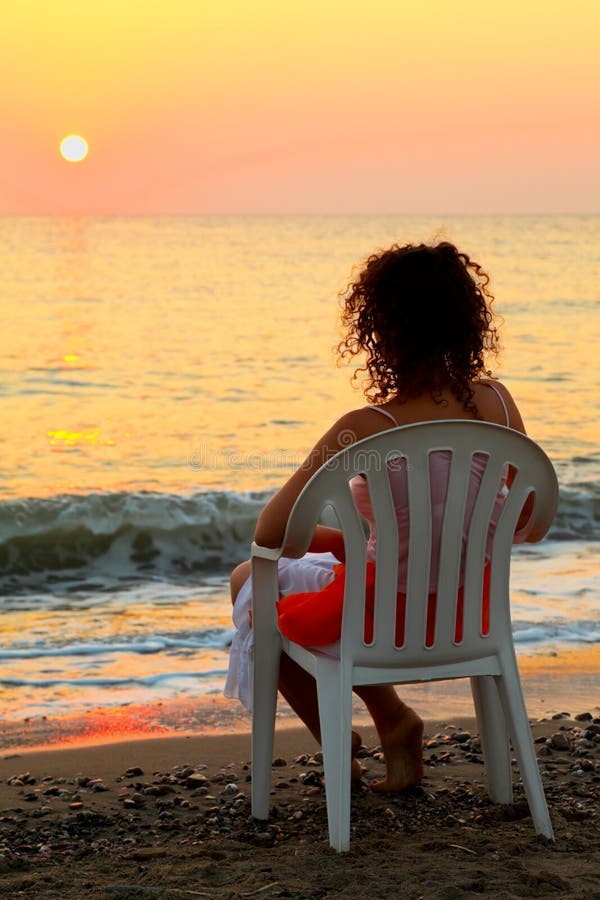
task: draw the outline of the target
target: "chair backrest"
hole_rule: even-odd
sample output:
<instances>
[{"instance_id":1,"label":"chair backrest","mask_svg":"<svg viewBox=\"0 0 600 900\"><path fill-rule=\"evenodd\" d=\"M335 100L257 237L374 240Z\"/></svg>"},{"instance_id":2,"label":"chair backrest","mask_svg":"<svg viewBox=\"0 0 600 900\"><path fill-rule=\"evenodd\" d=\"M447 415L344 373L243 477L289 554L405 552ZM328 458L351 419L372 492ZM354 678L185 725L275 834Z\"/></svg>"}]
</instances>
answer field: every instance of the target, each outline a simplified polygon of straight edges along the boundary
<instances>
[{"instance_id":1,"label":"chair backrest","mask_svg":"<svg viewBox=\"0 0 600 900\"><path fill-rule=\"evenodd\" d=\"M328 460L305 486L290 515L284 541L286 555L304 554L324 506L332 506L343 532L346 552L346 579L341 647L342 659L360 666L403 666L450 663L455 659L475 658L490 653L510 637L509 576L512 542L519 516L529 494L536 496L532 522L537 532L547 530L555 513L558 495L557 477L547 456L531 439L509 428L489 423L458 420L441 420L394 428L352 444ZM366 479L376 530L376 566L373 622L368 643L365 637L365 580L367 556L364 527L349 482L362 474ZM432 454L441 454L449 473L441 513L437 496L432 499L431 470ZM407 512L396 507L390 481L394 468L406 481ZM399 547L404 541L408 558L400 563L407 570L406 585L398 583ZM430 571L434 541L436 566L439 558L437 589L432 597ZM397 616L404 618L403 628L398 628ZM398 587L406 600L397 601Z\"/></svg>"}]
</instances>

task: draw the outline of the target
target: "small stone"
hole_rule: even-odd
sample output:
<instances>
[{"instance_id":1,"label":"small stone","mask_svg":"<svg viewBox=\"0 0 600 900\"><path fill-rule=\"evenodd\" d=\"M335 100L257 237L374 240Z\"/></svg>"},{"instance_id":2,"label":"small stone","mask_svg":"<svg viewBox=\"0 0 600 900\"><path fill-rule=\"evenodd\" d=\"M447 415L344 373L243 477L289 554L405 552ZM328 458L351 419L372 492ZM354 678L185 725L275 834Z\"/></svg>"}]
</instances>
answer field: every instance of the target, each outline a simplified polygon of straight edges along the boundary
<instances>
[{"instance_id":1,"label":"small stone","mask_svg":"<svg viewBox=\"0 0 600 900\"><path fill-rule=\"evenodd\" d=\"M69 808L73 810L79 810L83 808L83 802L81 801L76 801L69 804Z\"/></svg>"},{"instance_id":2,"label":"small stone","mask_svg":"<svg viewBox=\"0 0 600 900\"><path fill-rule=\"evenodd\" d=\"M107 791L111 789L107 786L106 786L101 778L96 778L89 781L87 787L91 789L96 792Z\"/></svg>"},{"instance_id":3,"label":"small stone","mask_svg":"<svg viewBox=\"0 0 600 900\"><path fill-rule=\"evenodd\" d=\"M561 732L556 732L551 736L550 741L550 745L553 749L563 751L570 749L571 744L568 737L565 733Z\"/></svg>"},{"instance_id":4,"label":"small stone","mask_svg":"<svg viewBox=\"0 0 600 900\"><path fill-rule=\"evenodd\" d=\"M472 736L469 732L459 732L454 734L453 738L456 742L460 743L464 743L470 740Z\"/></svg>"},{"instance_id":5,"label":"small stone","mask_svg":"<svg viewBox=\"0 0 600 900\"><path fill-rule=\"evenodd\" d=\"M143 788L141 792L145 795L154 796L163 796L170 793L175 793L175 788L168 784L160 784L158 785L149 785Z\"/></svg>"},{"instance_id":6,"label":"small stone","mask_svg":"<svg viewBox=\"0 0 600 900\"><path fill-rule=\"evenodd\" d=\"M185 777L185 783L186 787L191 788L204 787L208 783L208 779L204 774L198 773L193 773Z\"/></svg>"},{"instance_id":7,"label":"small stone","mask_svg":"<svg viewBox=\"0 0 600 900\"><path fill-rule=\"evenodd\" d=\"M260 846L268 846L272 845L273 841L273 835L269 832L259 832L254 835L253 840L254 843Z\"/></svg>"},{"instance_id":8,"label":"small stone","mask_svg":"<svg viewBox=\"0 0 600 900\"><path fill-rule=\"evenodd\" d=\"M225 788L220 792L223 794L237 794L238 790L237 784L232 782L226 785Z\"/></svg>"},{"instance_id":9,"label":"small stone","mask_svg":"<svg viewBox=\"0 0 600 900\"><path fill-rule=\"evenodd\" d=\"M591 713L587 712L583 712L583 713L578 714L574 717L576 721L580 721L591 722L593 717Z\"/></svg>"},{"instance_id":10,"label":"small stone","mask_svg":"<svg viewBox=\"0 0 600 900\"><path fill-rule=\"evenodd\" d=\"M139 776L144 774L143 769L138 766L132 766L126 770L124 777L128 777L129 778Z\"/></svg>"},{"instance_id":11,"label":"small stone","mask_svg":"<svg viewBox=\"0 0 600 900\"><path fill-rule=\"evenodd\" d=\"M321 785L322 779L320 775L316 771L312 771L300 776L302 783L306 786L310 786Z\"/></svg>"},{"instance_id":12,"label":"small stone","mask_svg":"<svg viewBox=\"0 0 600 900\"><path fill-rule=\"evenodd\" d=\"M280 757L278 757L273 760L272 765L274 767L285 767L287 766L287 762L284 758Z\"/></svg>"},{"instance_id":13,"label":"small stone","mask_svg":"<svg viewBox=\"0 0 600 900\"><path fill-rule=\"evenodd\" d=\"M123 806L127 808L141 807L145 803L145 799L142 794L136 792L129 796L123 797Z\"/></svg>"}]
</instances>

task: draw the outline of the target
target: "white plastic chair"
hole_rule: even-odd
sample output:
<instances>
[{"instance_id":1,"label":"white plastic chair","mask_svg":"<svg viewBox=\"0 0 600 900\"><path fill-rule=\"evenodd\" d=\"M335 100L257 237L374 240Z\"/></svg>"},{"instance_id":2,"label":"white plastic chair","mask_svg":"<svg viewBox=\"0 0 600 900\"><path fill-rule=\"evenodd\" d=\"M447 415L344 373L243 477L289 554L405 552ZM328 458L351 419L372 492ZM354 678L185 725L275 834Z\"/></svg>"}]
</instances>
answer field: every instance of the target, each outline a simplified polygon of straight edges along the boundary
<instances>
[{"instance_id":1,"label":"white plastic chair","mask_svg":"<svg viewBox=\"0 0 600 900\"><path fill-rule=\"evenodd\" d=\"M252 741L252 812L255 819L268 819L279 662L281 650L316 678L321 728L330 845L339 852L349 849L352 686L356 685L393 684L470 677L491 797L495 802L507 804L513 800L509 735L514 748L536 832L554 839L532 740L513 645L509 605L509 574L513 534L528 494L535 492L534 528L546 532L555 514L558 492L556 476L548 457L532 440L508 428L483 422L449 420L414 424L385 431L351 445L327 461L305 486L290 514L281 550L252 547L253 625L255 636ZM333 506L343 532L346 552L346 584L339 660L303 647L283 637L277 627L275 602L278 598L277 558L303 556L324 506ZM431 507L429 477L429 453L447 449L452 455L442 532L434 644L428 647L425 641L431 543ZM386 463L396 457L405 457L408 483L410 530L404 642L402 647L395 646L398 551L398 530ZM375 606L373 640L368 647L364 639L366 548L362 521L353 500L348 480L359 474L366 475L377 531ZM488 529L499 492L506 494L488 558L491 564L489 633L482 635L482 586ZM463 542L464 511L474 453L488 457L473 510L465 546ZM464 604L462 641L455 643L457 593L463 561ZM506 488L507 465L517 471L510 487Z\"/></svg>"}]
</instances>

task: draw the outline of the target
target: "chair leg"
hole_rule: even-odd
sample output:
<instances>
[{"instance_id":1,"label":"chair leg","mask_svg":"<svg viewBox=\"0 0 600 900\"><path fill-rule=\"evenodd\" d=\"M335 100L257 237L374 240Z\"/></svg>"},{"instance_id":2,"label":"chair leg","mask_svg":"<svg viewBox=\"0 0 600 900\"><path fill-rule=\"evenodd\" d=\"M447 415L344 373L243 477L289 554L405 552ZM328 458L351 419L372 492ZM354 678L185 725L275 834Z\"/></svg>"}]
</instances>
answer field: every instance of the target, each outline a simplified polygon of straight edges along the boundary
<instances>
[{"instance_id":1,"label":"chair leg","mask_svg":"<svg viewBox=\"0 0 600 900\"><path fill-rule=\"evenodd\" d=\"M273 646L269 652L262 652L254 661L254 695L252 729L252 776L251 793L252 815L257 819L263 820L268 818L269 813L275 720L279 674L280 652L279 646Z\"/></svg>"},{"instance_id":2,"label":"chair leg","mask_svg":"<svg viewBox=\"0 0 600 900\"><path fill-rule=\"evenodd\" d=\"M514 747L536 833L541 834L554 841L554 835L545 797L543 786L533 742L516 662L504 662L502 675L495 677L513 745Z\"/></svg>"},{"instance_id":3,"label":"chair leg","mask_svg":"<svg viewBox=\"0 0 600 900\"><path fill-rule=\"evenodd\" d=\"M351 733L352 693L349 684L346 690L337 665L329 666L325 660L325 665L319 667L317 674L317 687L324 766L329 836L331 847L340 852L348 851L350 843L350 815Z\"/></svg>"},{"instance_id":4,"label":"chair leg","mask_svg":"<svg viewBox=\"0 0 600 900\"><path fill-rule=\"evenodd\" d=\"M509 741L505 718L497 688L492 676L474 676L470 680L476 715L479 728L484 760L486 768L489 794L494 803L507 804L512 803L512 782L511 759Z\"/></svg>"}]
</instances>

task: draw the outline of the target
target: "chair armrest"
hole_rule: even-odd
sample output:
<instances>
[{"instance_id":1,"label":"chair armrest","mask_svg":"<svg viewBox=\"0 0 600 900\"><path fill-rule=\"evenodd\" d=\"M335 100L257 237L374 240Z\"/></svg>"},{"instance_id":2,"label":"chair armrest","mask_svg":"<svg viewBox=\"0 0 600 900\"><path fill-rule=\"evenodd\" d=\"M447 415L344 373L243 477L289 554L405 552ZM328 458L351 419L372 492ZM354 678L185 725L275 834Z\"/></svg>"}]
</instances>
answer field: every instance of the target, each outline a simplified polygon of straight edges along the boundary
<instances>
[{"instance_id":1,"label":"chair armrest","mask_svg":"<svg viewBox=\"0 0 600 900\"><path fill-rule=\"evenodd\" d=\"M272 561L276 561L280 559L283 553L283 547L277 548L270 548L259 545L253 541L251 547L251 558L256 557Z\"/></svg>"},{"instance_id":2,"label":"chair armrest","mask_svg":"<svg viewBox=\"0 0 600 900\"><path fill-rule=\"evenodd\" d=\"M282 556L283 548L271 548L263 547L253 542L251 551L252 603L252 625L254 632L256 645L267 646L275 639L280 640L280 636L277 625L277 615L276 604L279 597L278 566L278 559Z\"/></svg>"}]
</instances>

